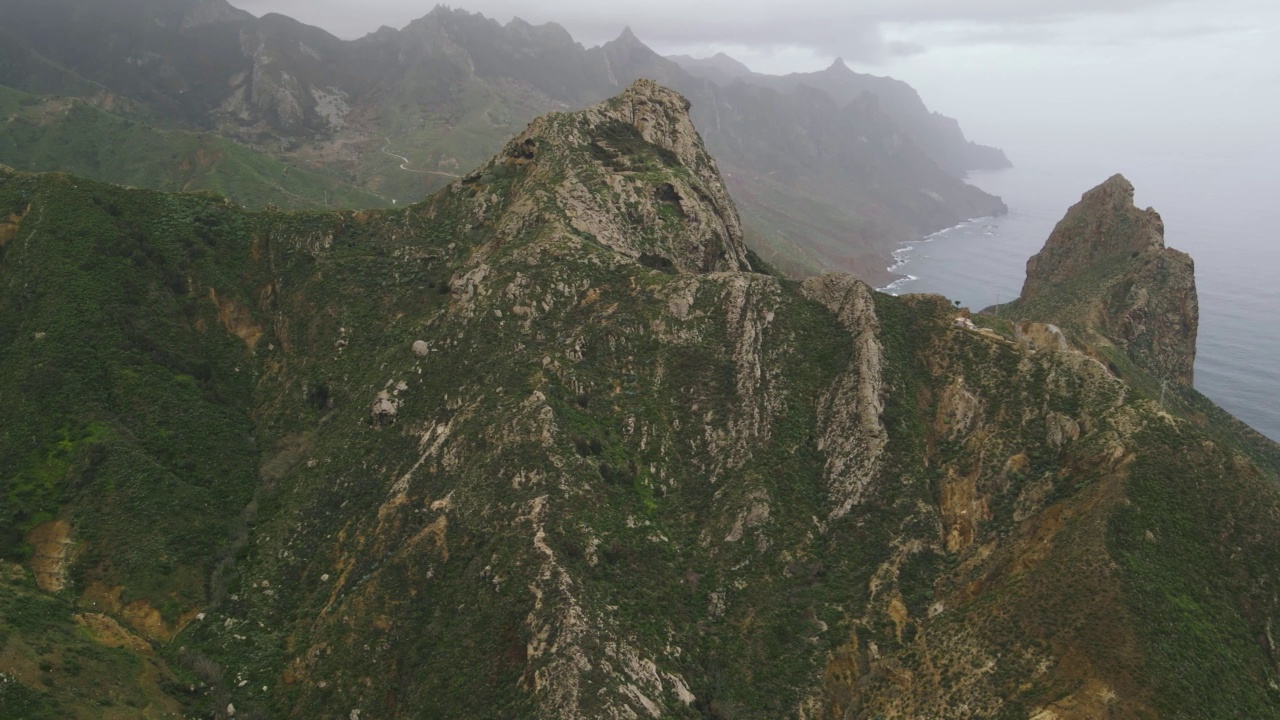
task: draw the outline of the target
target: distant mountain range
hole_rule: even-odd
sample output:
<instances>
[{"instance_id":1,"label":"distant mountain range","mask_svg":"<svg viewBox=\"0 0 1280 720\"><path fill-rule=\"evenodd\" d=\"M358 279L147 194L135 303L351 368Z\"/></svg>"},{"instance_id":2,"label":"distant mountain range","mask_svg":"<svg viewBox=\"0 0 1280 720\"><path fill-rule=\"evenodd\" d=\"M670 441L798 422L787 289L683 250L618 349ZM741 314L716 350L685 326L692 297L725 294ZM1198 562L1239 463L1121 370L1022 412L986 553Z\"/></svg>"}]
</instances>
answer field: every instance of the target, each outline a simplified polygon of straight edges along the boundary
<instances>
[{"instance_id":1,"label":"distant mountain range","mask_svg":"<svg viewBox=\"0 0 1280 720\"><path fill-rule=\"evenodd\" d=\"M780 76L755 73L735 59L721 53L711 58L697 59L686 56L669 57L691 74L725 85L740 81L788 92L805 85L823 91L840 105L846 106L867 94L877 99L879 109L910 135L911 140L943 169L959 177L970 171L1003 169L1013 166L1002 150L968 141L957 120L929 110L916 90L906 83L895 79L853 72L839 57L827 70L811 73L796 73Z\"/></svg>"},{"instance_id":2,"label":"distant mountain range","mask_svg":"<svg viewBox=\"0 0 1280 720\"><path fill-rule=\"evenodd\" d=\"M256 18L220 0L8 0L0 43L0 84L42 95L106 96L134 107L158 125L214 132L289 163L400 202L418 200L500 150L504 140L540 113L576 109L609 97L643 76L683 92L693 103L692 117L721 167L747 224L749 242L766 259L796 276L839 267L876 282L887 278L885 256L898 243L977 216L1003 211L1002 202L962 182L966 171L1008 166L1004 153L969 142L954 120L930 112L913 89L899 81L854 73L841 62L822 72L779 77L756 74L724 55L708 60L661 57L628 31L601 47L585 48L557 24L499 23L480 15L439 7L400 30L387 28L350 42L278 14Z\"/></svg>"}]
</instances>

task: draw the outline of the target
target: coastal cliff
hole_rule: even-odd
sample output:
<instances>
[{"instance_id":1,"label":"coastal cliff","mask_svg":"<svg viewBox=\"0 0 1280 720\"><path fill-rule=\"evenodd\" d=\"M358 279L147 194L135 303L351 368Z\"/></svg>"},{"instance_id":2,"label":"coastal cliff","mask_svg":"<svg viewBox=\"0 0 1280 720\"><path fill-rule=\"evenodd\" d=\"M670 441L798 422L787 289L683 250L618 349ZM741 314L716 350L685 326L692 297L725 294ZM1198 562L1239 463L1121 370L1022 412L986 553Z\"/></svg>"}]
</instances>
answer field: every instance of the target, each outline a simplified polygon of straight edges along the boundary
<instances>
[{"instance_id":1,"label":"coastal cliff","mask_svg":"<svg viewBox=\"0 0 1280 720\"><path fill-rule=\"evenodd\" d=\"M1001 316L1018 315L1072 327L1100 343L1115 345L1144 370L1157 378L1190 387L1193 383L1199 313L1193 261L1187 254L1164 246L1164 224L1156 210L1135 207L1133 185L1119 174L1086 193L1068 212L1054 230L1043 249L1028 261L1026 280L1018 302L1001 309Z\"/></svg>"}]
</instances>

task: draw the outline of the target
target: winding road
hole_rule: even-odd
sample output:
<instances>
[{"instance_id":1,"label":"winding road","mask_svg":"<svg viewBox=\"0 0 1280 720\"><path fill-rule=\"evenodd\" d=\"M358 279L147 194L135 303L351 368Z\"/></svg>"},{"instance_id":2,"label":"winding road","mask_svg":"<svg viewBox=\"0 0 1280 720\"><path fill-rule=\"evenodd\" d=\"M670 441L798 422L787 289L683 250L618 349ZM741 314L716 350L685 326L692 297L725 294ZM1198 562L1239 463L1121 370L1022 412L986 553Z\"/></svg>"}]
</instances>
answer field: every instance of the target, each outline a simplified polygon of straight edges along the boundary
<instances>
[{"instance_id":1,"label":"winding road","mask_svg":"<svg viewBox=\"0 0 1280 720\"><path fill-rule=\"evenodd\" d=\"M407 172L422 174L429 174L455 178L462 177L455 174L439 171L433 171L419 170L409 167L410 159L391 152L387 149L391 142L389 138L385 138L387 143L380 149L382 153L397 159L401 161L400 169Z\"/></svg>"}]
</instances>

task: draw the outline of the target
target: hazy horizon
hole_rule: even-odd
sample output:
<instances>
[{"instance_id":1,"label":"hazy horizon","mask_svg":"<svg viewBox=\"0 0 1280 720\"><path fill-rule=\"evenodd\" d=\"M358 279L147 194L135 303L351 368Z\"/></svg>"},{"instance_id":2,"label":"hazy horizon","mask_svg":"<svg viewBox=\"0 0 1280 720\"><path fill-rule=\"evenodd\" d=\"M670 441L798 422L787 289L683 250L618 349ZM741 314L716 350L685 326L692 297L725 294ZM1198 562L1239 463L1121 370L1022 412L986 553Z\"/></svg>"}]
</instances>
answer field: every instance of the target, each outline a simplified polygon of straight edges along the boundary
<instances>
[{"instance_id":1,"label":"hazy horizon","mask_svg":"<svg viewBox=\"0 0 1280 720\"><path fill-rule=\"evenodd\" d=\"M902 79L917 89L931 109L957 118L972 140L1005 148L1014 157L1045 142L1098 146L1099 153L1135 144L1156 147L1174 145L1216 153L1247 153L1271 135L1280 118L1280 97L1261 89L1280 86L1280 4L1251 0L1147 0L1022 3L1011 0L986 0L954 4L938 0L876 1L853 7L815 0L801 0L787 4L705 2L692 5L665 0L597 5L571 0L533 4L503 0L474 0L453 6L506 23L517 17L530 23L559 23L586 47L609 41L627 27L658 53L708 57L722 51L760 73L816 72L841 56L855 70ZM428 5L402 0L233 0L233 4L257 15L276 11L351 40L385 25L400 28L430 11Z\"/></svg>"}]
</instances>

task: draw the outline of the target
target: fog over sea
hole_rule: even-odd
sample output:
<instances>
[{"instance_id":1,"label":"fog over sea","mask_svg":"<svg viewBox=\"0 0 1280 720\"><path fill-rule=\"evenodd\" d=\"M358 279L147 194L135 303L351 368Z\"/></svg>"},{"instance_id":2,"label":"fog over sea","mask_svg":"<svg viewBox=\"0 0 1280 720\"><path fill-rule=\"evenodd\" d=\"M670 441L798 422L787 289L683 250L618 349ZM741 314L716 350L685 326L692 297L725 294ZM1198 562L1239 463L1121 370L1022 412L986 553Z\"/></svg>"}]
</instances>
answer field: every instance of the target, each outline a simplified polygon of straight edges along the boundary
<instances>
[{"instance_id":1,"label":"fog over sea","mask_svg":"<svg viewBox=\"0 0 1280 720\"><path fill-rule=\"evenodd\" d=\"M976 220L902 247L894 272L913 278L895 283L888 291L895 293L940 293L975 310L1017 298L1021 290L1028 258L1040 249L1057 222L1084 192L1120 171L1136 186L1136 204L1158 210L1166 223L1166 245L1189 253L1195 262L1200 305L1200 320L1195 384L1198 389L1228 411L1270 437L1280 441L1280 181L1280 148L1263 146L1263 150L1232 153L1161 152L1073 153L1061 148L1010 153L1015 169L972 174L969 182L1003 198L1011 209L1007 217Z\"/></svg>"}]
</instances>

